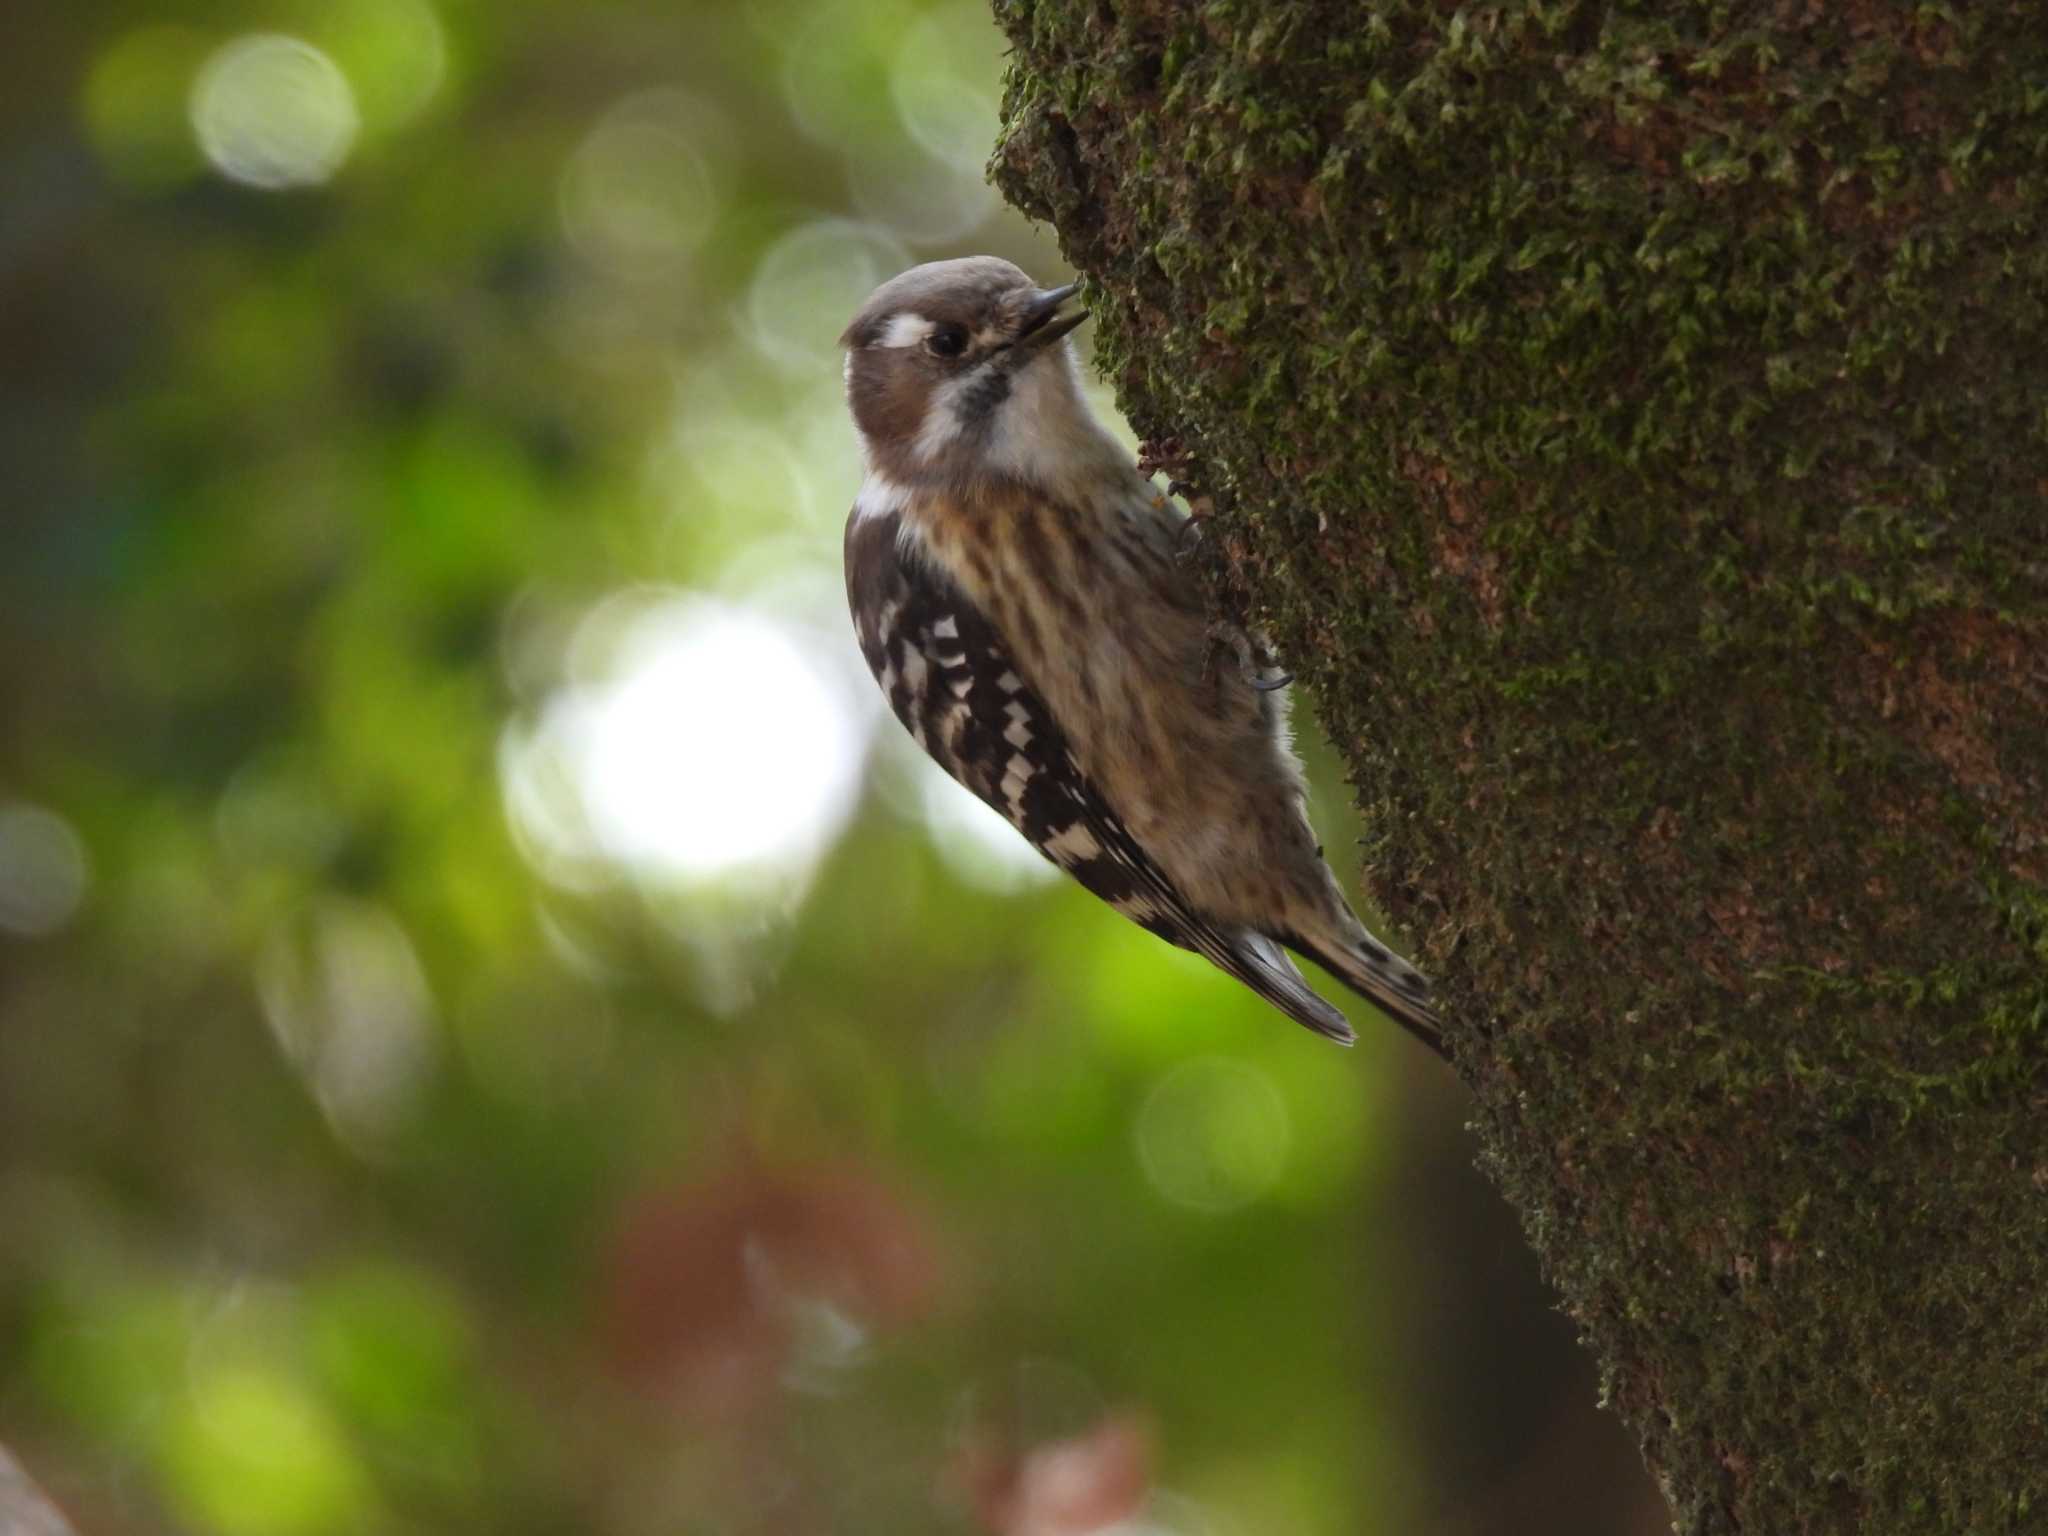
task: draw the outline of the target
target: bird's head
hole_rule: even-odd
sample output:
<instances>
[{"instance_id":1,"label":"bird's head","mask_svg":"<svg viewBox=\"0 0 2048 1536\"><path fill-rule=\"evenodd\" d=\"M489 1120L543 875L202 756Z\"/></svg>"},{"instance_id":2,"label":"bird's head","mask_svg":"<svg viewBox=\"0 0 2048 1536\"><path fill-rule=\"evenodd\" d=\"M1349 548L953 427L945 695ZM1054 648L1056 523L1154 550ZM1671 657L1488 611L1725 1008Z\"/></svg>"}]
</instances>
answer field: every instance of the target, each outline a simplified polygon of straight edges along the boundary
<instances>
[{"instance_id":1,"label":"bird's head","mask_svg":"<svg viewBox=\"0 0 2048 1536\"><path fill-rule=\"evenodd\" d=\"M872 470L901 485L961 485L995 475L1051 484L1116 449L1094 421L1082 396L1072 353L1064 338L1087 317L1086 311L1061 312L1078 285L1042 289L1009 261L984 256L929 263L902 273L875 290L844 333L848 400Z\"/></svg>"}]
</instances>

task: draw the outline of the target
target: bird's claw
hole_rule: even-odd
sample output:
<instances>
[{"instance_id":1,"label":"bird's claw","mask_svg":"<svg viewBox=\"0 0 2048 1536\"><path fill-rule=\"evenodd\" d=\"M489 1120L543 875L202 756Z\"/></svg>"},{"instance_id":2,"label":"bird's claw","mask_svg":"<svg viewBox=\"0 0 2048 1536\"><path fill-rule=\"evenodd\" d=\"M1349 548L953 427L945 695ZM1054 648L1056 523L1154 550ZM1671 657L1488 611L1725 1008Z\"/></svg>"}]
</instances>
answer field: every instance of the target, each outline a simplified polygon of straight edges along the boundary
<instances>
[{"instance_id":1,"label":"bird's claw","mask_svg":"<svg viewBox=\"0 0 2048 1536\"><path fill-rule=\"evenodd\" d=\"M1144 440L1138 446L1137 468L1139 473L1148 477L1162 470L1173 471L1185 470L1193 460L1183 439L1175 436L1161 438Z\"/></svg>"},{"instance_id":2,"label":"bird's claw","mask_svg":"<svg viewBox=\"0 0 2048 1536\"><path fill-rule=\"evenodd\" d=\"M1210 643L1204 669L1205 682L1213 676L1218 651L1227 652L1235 661L1240 675L1251 688L1262 693L1273 692L1288 686L1294 681L1293 674L1284 672L1273 678L1263 675L1276 664L1274 658L1264 645L1256 641L1240 626L1219 620L1211 623L1209 631Z\"/></svg>"}]
</instances>

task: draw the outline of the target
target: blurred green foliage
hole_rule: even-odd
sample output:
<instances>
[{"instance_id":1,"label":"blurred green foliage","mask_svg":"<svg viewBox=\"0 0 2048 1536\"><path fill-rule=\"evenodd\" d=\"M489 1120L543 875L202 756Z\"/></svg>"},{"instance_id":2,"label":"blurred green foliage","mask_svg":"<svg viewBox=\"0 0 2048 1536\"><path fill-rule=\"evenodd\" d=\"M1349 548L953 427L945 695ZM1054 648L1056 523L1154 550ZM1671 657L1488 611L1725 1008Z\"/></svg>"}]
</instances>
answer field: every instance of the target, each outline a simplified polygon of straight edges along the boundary
<instances>
[{"instance_id":1,"label":"blurred green foliage","mask_svg":"<svg viewBox=\"0 0 2048 1536\"><path fill-rule=\"evenodd\" d=\"M53 8L16 24L0 114L0 452L7 467L0 664L0 1432L88 1531L936 1531L987 1528L1029 1478L1014 1455L1136 1409L1157 1449L1135 1472L1122 1439L1085 1461L1105 1487L1135 1475L1153 1533L1536 1529L1516 1479L1597 1467L1562 1506L1570 1530L1617 1529L1644 1510L1614 1429L1589 1420L1587 1375L1549 1327L1506 1222L1463 1166L1456 1087L1389 1030L1343 1055L1017 858L879 717L840 612L837 530L859 476L833 338L867 288L912 260L990 249L1051 279L1057 255L982 184L1003 65L995 27L971 2L278 0ZM1492 1236L1455 1284L1428 1257L1471 1221ZM1333 849L1351 832L1334 792L1319 809ZM1468 1403L1522 1407L1474 1429Z\"/></svg>"}]
</instances>

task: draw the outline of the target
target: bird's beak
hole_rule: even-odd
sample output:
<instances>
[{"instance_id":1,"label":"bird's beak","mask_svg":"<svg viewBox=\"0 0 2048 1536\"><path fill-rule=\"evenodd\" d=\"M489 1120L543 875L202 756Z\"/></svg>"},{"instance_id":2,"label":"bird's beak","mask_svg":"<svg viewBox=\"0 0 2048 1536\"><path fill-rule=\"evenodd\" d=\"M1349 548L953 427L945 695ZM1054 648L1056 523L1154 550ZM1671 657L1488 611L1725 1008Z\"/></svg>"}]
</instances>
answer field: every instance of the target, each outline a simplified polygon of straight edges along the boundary
<instances>
[{"instance_id":1,"label":"bird's beak","mask_svg":"<svg viewBox=\"0 0 2048 1536\"><path fill-rule=\"evenodd\" d=\"M1015 344L1033 351L1049 346L1072 331L1089 318L1088 311L1080 310L1064 315L1058 313L1061 305L1078 291L1079 283L1070 283L1056 288L1036 290L1020 306L1018 330Z\"/></svg>"}]
</instances>

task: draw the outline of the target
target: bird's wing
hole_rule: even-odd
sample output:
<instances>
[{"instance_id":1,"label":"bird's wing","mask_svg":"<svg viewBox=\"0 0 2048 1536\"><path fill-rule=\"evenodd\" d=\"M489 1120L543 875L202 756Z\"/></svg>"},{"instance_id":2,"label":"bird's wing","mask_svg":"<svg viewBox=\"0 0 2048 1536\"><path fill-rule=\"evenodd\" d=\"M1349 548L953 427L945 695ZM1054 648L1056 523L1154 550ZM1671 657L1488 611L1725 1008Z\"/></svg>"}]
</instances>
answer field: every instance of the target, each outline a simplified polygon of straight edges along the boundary
<instances>
[{"instance_id":1,"label":"bird's wing","mask_svg":"<svg viewBox=\"0 0 2048 1536\"><path fill-rule=\"evenodd\" d=\"M1058 723L1018 670L994 625L954 582L903 544L900 517L887 513L858 515L848 523L846 546L849 599L863 655L899 720L943 769L1004 816L1036 849L1116 910L1161 938L1203 956L1308 1028L1347 1044L1355 1037L1342 1012L1313 992L1277 943L1245 927L1215 924L1193 910L1080 768Z\"/></svg>"}]
</instances>

